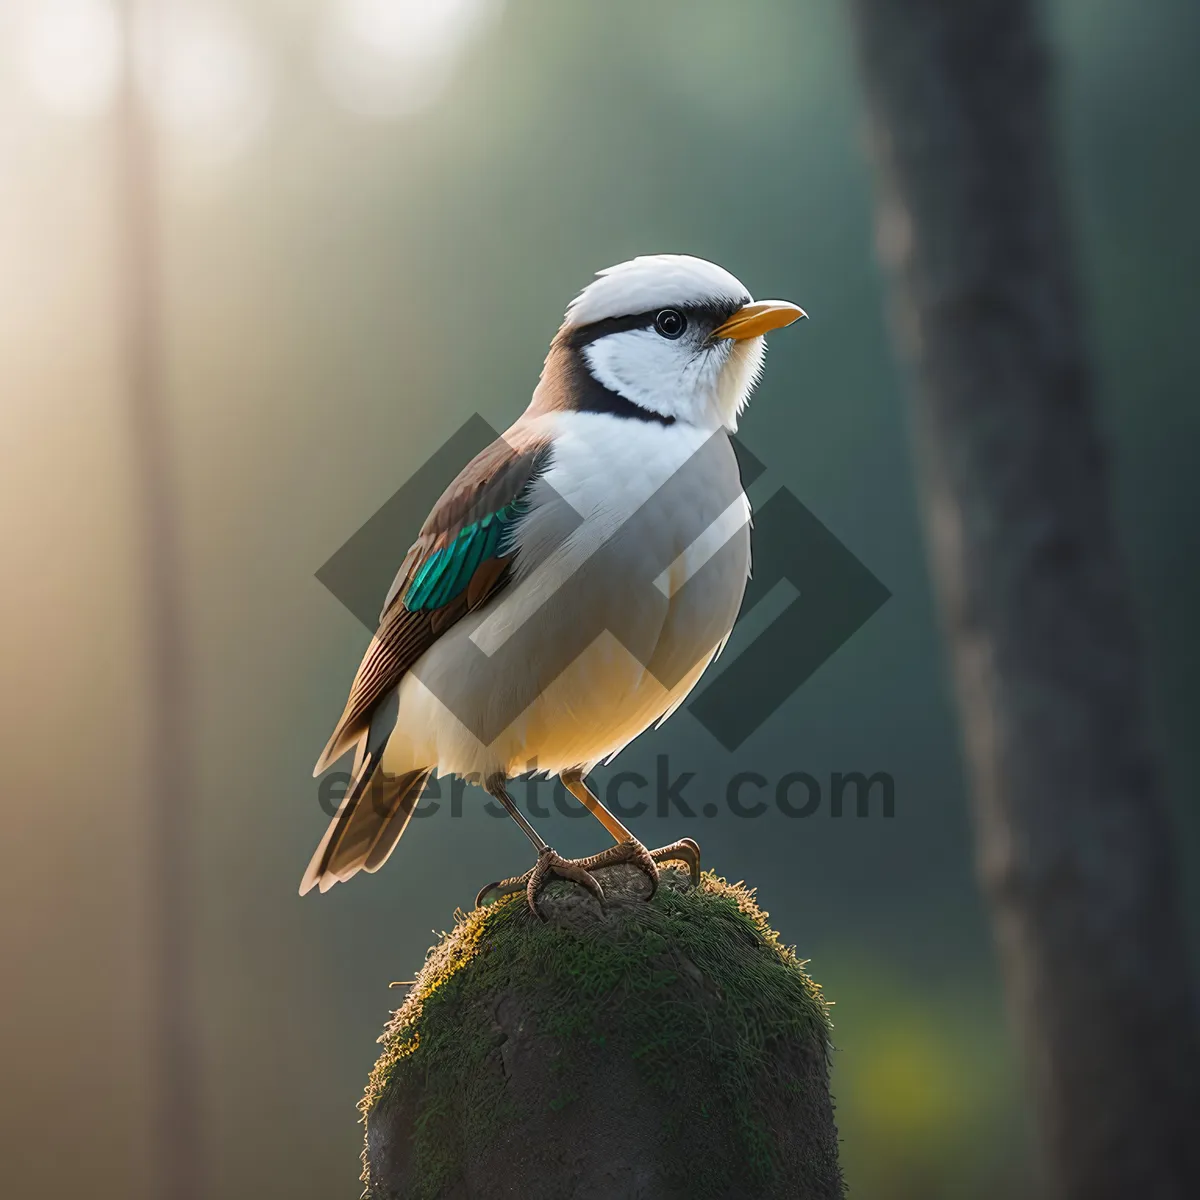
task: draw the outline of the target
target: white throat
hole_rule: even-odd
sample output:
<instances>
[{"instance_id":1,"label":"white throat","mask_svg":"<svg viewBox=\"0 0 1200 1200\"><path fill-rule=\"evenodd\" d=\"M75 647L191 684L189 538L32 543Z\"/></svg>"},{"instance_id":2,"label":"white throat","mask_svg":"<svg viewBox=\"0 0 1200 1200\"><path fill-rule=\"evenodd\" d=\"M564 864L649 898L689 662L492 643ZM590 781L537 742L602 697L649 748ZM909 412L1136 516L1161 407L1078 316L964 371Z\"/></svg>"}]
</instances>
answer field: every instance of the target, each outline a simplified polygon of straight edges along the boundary
<instances>
[{"instance_id":1,"label":"white throat","mask_svg":"<svg viewBox=\"0 0 1200 1200\"><path fill-rule=\"evenodd\" d=\"M637 329L606 335L582 348L586 368L601 385L643 409L710 431L724 427L732 432L760 374L766 343L761 337L737 342L724 340L697 348L663 339L652 329Z\"/></svg>"}]
</instances>

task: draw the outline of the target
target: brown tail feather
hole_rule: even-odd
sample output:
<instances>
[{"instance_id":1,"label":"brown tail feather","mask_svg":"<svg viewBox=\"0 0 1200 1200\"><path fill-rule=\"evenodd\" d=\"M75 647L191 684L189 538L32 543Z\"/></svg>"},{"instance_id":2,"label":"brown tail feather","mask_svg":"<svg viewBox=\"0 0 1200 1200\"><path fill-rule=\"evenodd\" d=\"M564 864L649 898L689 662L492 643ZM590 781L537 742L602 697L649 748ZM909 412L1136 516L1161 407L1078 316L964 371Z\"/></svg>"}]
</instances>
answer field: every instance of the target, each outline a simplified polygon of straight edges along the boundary
<instances>
[{"instance_id":1,"label":"brown tail feather","mask_svg":"<svg viewBox=\"0 0 1200 1200\"><path fill-rule=\"evenodd\" d=\"M404 832L433 770L425 769L405 777L411 781L397 792L390 815L382 827L368 855L362 865L362 869L370 873L378 871L388 859Z\"/></svg>"},{"instance_id":2,"label":"brown tail feather","mask_svg":"<svg viewBox=\"0 0 1200 1200\"><path fill-rule=\"evenodd\" d=\"M391 777L377 774L378 761L367 751L337 815L333 819L307 868L300 887L301 896L317 885L322 893L364 869L371 872L378 870L394 848L405 828L432 770L426 768Z\"/></svg>"},{"instance_id":3,"label":"brown tail feather","mask_svg":"<svg viewBox=\"0 0 1200 1200\"><path fill-rule=\"evenodd\" d=\"M341 720L338 724L321 754L313 770L313 778L319 777L334 762L354 746L363 737L363 729L359 727L351 728L344 727Z\"/></svg>"}]
</instances>

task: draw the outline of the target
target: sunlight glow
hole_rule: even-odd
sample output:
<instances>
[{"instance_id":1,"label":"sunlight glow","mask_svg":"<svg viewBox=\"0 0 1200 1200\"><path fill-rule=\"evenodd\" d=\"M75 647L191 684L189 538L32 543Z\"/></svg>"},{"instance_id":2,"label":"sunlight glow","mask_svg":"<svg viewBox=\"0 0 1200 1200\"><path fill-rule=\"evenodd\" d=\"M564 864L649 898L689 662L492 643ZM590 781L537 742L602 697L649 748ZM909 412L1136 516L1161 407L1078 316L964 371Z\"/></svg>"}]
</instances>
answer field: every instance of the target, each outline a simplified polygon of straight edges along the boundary
<instances>
[{"instance_id":1,"label":"sunlight glow","mask_svg":"<svg viewBox=\"0 0 1200 1200\"><path fill-rule=\"evenodd\" d=\"M232 4L205 3L200 0L160 0L143 8L144 19L138 38L139 77L171 158L188 162L220 163L245 150L265 126L270 106L270 71L256 43ZM40 0L18 24L15 44L17 74L34 101L54 115L76 118L99 117L112 109L121 68L121 36L114 0Z\"/></svg>"},{"instance_id":2,"label":"sunlight glow","mask_svg":"<svg viewBox=\"0 0 1200 1200\"><path fill-rule=\"evenodd\" d=\"M335 0L320 41L320 71L333 96L349 110L364 116L392 117L409 115L429 106L443 93L463 52L498 17L503 0Z\"/></svg>"},{"instance_id":3,"label":"sunlight glow","mask_svg":"<svg viewBox=\"0 0 1200 1200\"><path fill-rule=\"evenodd\" d=\"M227 160L247 148L264 129L271 104L268 68L247 32L225 6L200 5L191 1L164 5L159 28L151 34L155 48L149 56L148 91L172 155L209 161Z\"/></svg>"},{"instance_id":4,"label":"sunlight glow","mask_svg":"<svg viewBox=\"0 0 1200 1200\"><path fill-rule=\"evenodd\" d=\"M70 117L89 117L101 114L110 103L116 84L119 56L118 33L114 10L110 0L45 0L28 14L19 33L18 70L33 96L52 111Z\"/></svg>"}]
</instances>

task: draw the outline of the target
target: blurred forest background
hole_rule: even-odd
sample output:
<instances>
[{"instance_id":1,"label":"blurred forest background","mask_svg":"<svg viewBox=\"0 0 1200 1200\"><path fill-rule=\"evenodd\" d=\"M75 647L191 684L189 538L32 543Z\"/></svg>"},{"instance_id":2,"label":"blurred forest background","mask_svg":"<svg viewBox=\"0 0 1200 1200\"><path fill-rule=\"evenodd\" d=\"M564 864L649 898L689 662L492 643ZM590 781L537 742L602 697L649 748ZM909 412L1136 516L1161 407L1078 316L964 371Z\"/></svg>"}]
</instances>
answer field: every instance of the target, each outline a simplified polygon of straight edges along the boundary
<instances>
[{"instance_id":1,"label":"blurred forest background","mask_svg":"<svg viewBox=\"0 0 1200 1200\"><path fill-rule=\"evenodd\" d=\"M313 574L473 412L501 429L523 408L564 305L597 268L642 252L685 251L722 262L754 291L799 301L814 319L776 343L741 435L769 471L754 496L788 486L894 593L887 605L736 753L728 754L685 712L629 749L610 770L697 772L688 798L718 802L735 771L888 772L896 779L896 816L735 819L634 821L648 844L692 834L719 873L749 880L836 1005L834 1086L851 1194L886 1199L1021 1195L1029 1172L1024 1101L975 880L958 743L918 526L902 386L886 339L858 90L845 11L834 1L546 4L525 0L255 0L245 3L163 0L161 147L166 365L182 507L199 800L189 815L209 1193L227 1198L356 1196L361 1133L354 1113L384 1018L432 937L484 882L526 865L520 831L489 821L471 792L461 821L441 814L414 827L384 872L301 903L295 886L325 821L310 774L368 635ZM137 1198L147 1189L149 938L143 763L142 620L120 341L113 99L117 43L107 0L9 0L0 10L0 531L5 557L1 638L6 759L3 909L6 1086L0 1101L5 1189ZM1200 9L1190 0L1058 0L1047 7L1061 72L1060 123L1124 541L1140 603L1194 945L1200 946L1199 698L1200 480L1191 461L1200 438L1200 342L1188 329L1199 271ZM554 841L564 853L591 850L595 830L556 815Z\"/></svg>"}]
</instances>

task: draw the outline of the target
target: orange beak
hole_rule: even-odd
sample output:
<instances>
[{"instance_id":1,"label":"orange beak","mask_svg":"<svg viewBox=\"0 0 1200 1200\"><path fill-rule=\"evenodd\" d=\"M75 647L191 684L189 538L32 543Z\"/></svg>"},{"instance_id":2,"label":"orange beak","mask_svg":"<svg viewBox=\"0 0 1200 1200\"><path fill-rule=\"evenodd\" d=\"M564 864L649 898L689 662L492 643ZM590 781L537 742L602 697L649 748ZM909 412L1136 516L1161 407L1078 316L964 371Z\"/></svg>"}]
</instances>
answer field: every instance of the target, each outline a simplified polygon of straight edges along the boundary
<instances>
[{"instance_id":1,"label":"orange beak","mask_svg":"<svg viewBox=\"0 0 1200 1200\"><path fill-rule=\"evenodd\" d=\"M712 337L718 339L743 340L762 335L772 330L785 327L808 316L803 310L790 302L779 300L752 302L741 308L713 332Z\"/></svg>"}]
</instances>

